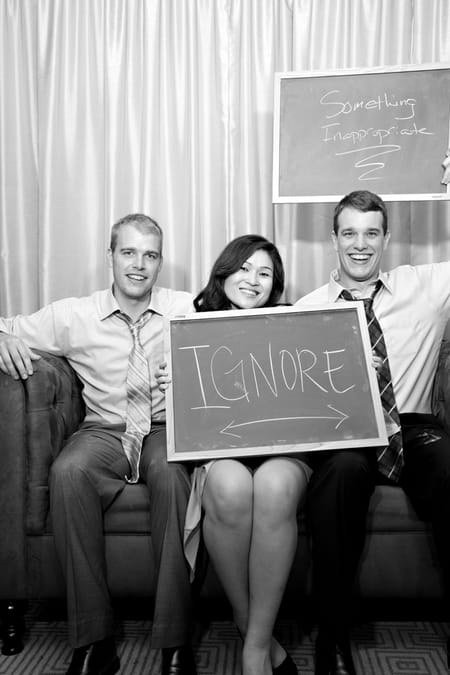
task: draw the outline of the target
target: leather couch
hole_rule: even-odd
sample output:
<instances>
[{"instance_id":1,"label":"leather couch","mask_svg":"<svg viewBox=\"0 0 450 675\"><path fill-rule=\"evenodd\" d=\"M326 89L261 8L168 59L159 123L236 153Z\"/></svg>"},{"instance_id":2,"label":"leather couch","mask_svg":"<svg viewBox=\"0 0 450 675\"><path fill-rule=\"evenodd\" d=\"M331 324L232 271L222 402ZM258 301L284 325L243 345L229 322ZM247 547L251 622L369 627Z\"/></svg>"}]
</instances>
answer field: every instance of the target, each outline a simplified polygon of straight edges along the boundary
<instances>
[{"instance_id":1,"label":"leather couch","mask_svg":"<svg viewBox=\"0 0 450 675\"><path fill-rule=\"evenodd\" d=\"M3 609L3 654L17 653L22 647L23 619L20 610L26 600L45 601L64 597L64 583L55 551L49 514L48 474L51 463L68 437L80 425L84 412L80 382L65 359L41 353L42 358L34 364L36 372L27 381L16 381L0 372L0 440L1 460L0 483L0 599ZM442 593L442 584L428 525L419 520L401 488L379 485L373 495L367 525L368 536L355 591L361 599L438 599ZM107 565L110 589L114 598L152 598L154 591L152 548L146 487L139 485L127 485L105 515L105 534ZM294 599L309 598L311 589L311 566L308 542L303 523L299 522L299 544L286 595ZM450 342L443 341L433 391L433 410L450 430ZM202 598L214 600L223 598L223 592L210 565L201 592Z\"/></svg>"}]
</instances>

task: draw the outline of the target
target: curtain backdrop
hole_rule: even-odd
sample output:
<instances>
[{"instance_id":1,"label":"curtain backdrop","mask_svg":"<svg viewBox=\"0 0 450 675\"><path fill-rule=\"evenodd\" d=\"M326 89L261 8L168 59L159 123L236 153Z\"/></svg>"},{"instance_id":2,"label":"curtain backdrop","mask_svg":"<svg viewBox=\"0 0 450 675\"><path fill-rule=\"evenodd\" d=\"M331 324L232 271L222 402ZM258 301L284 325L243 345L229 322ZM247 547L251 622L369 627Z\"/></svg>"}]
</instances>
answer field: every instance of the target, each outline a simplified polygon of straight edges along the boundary
<instances>
[{"instance_id":1,"label":"curtain backdrop","mask_svg":"<svg viewBox=\"0 0 450 675\"><path fill-rule=\"evenodd\" d=\"M126 214L140 210L158 219L165 232L164 266L159 283L196 292L204 285L215 257L230 238L249 232L261 233L277 243L285 262L288 281L286 299L292 301L325 281L336 260L330 243L332 204L273 205L271 199L272 177L273 84L275 71L347 68L450 61L450 3L446 0L0 0L0 314L27 313L59 297L88 294L111 283L106 258L111 223ZM394 202L389 203L392 235L386 266L450 259L450 203Z\"/></svg>"}]
</instances>

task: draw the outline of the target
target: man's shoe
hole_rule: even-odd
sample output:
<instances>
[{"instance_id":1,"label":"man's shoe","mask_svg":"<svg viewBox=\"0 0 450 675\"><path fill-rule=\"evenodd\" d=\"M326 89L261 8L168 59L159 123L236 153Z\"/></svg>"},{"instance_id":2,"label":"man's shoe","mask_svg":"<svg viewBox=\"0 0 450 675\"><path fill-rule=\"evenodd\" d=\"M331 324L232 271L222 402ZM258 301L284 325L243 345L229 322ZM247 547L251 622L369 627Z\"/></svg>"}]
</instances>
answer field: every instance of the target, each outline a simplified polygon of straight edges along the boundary
<instances>
[{"instance_id":1,"label":"man's shoe","mask_svg":"<svg viewBox=\"0 0 450 675\"><path fill-rule=\"evenodd\" d=\"M72 659L66 675L112 675L118 671L120 667L120 662L116 652L115 643L113 638L110 637L86 646L74 649Z\"/></svg>"},{"instance_id":2,"label":"man's shoe","mask_svg":"<svg viewBox=\"0 0 450 675\"><path fill-rule=\"evenodd\" d=\"M197 673L194 656L191 647L188 645L184 645L177 648L162 648L162 666L161 675L197 675Z\"/></svg>"},{"instance_id":3,"label":"man's shoe","mask_svg":"<svg viewBox=\"0 0 450 675\"><path fill-rule=\"evenodd\" d=\"M319 633L316 640L315 651L315 675L356 675L356 672L351 652L350 640L346 637L341 638L337 641Z\"/></svg>"},{"instance_id":4,"label":"man's shoe","mask_svg":"<svg viewBox=\"0 0 450 675\"><path fill-rule=\"evenodd\" d=\"M352 657L350 641L348 640L341 642L337 643L336 648L336 666L335 671L336 675L356 675L356 671Z\"/></svg>"}]
</instances>

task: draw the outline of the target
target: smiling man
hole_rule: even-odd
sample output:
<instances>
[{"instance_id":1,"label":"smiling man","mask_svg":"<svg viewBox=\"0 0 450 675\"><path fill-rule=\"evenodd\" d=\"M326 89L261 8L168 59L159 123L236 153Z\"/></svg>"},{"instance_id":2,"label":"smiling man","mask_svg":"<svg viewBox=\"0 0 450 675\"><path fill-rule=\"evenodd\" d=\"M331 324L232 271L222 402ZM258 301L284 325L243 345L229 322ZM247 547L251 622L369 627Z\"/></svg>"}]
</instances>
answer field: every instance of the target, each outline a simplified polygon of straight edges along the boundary
<instances>
[{"instance_id":1,"label":"smiling man","mask_svg":"<svg viewBox=\"0 0 450 675\"><path fill-rule=\"evenodd\" d=\"M446 587L446 610L450 619L450 539L448 532L450 517L450 439L431 412L431 390L442 338L450 313L450 262L416 266L404 265L386 273L381 271L382 258L390 238L386 205L379 196L368 191L355 191L344 197L335 208L332 239L338 258L338 268L331 273L329 283L299 300L297 304L302 306L359 300L364 302L373 351L384 363L378 374L382 404L388 421L389 447L375 449L365 448L316 453L311 459L313 471L308 488L307 513L312 536L315 591L318 618L315 675L354 674L349 636L352 587L365 540L367 509L375 484L381 481L401 484L419 514L430 520Z\"/></svg>"},{"instance_id":2,"label":"smiling man","mask_svg":"<svg viewBox=\"0 0 450 675\"><path fill-rule=\"evenodd\" d=\"M50 505L55 542L66 581L70 644L75 649L67 675L111 675L119 670L119 661L114 642L114 620L107 582L103 534L103 514L128 482L144 481L148 486L151 502L151 529L157 576L152 633L152 646L162 649L162 675L196 675L195 663L190 645L192 602L188 568L184 556L182 537L186 508L190 490L190 479L184 465L166 462L165 399L154 377L157 365L164 360L163 318L193 312L191 294L155 286L162 263L162 232L156 221L143 214L131 214L118 221L112 228L108 255L113 274L113 287L87 297L59 300L30 315L0 320L0 369L16 379L32 376L36 348L66 357L82 381L87 414L81 428L70 438L51 468Z\"/></svg>"}]
</instances>

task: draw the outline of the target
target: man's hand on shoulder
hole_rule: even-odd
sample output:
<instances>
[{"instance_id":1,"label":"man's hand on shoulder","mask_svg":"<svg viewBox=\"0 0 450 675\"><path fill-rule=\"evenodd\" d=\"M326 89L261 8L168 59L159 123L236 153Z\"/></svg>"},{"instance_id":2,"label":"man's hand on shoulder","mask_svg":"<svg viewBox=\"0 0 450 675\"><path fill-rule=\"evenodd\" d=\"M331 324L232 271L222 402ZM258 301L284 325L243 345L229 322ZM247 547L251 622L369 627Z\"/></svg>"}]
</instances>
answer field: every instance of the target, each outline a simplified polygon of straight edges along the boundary
<instances>
[{"instance_id":1,"label":"man's hand on shoulder","mask_svg":"<svg viewBox=\"0 0 450 675\"><path fill-rule=\"evenodd\" d=\"M446 185L450 183L450 147L447 151L446 156L442 164L444 168L444 172L441 183Z\"/></svg>"},{"instance_id":2,"label":"man's hand on shoulder","mask_svg":"<svg viewBox=\"0 0 450 675\"><path fill-rule=\"evenodd\" d=\"M5 333L0 333L0 371L10 376L14 379L27 379L34 371L32 362L40 359L41 357L35 353L20 339L12 335Z\"/></svg>"},{"instance_id":3,"label":"man's hand on shoulder","mask_svg":"<svg viewBox=\"0 0 450 675\"><path fill-rule=\"evenodd\" d=\"M155 378L157 382L159 388L161 392L166 392L171 382L170 376L167 370L167 362L162 362L157 368L155 374Z\"/></svg>"}]
</instances>

